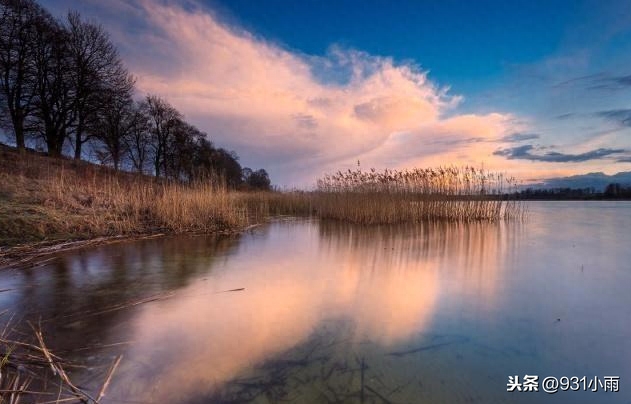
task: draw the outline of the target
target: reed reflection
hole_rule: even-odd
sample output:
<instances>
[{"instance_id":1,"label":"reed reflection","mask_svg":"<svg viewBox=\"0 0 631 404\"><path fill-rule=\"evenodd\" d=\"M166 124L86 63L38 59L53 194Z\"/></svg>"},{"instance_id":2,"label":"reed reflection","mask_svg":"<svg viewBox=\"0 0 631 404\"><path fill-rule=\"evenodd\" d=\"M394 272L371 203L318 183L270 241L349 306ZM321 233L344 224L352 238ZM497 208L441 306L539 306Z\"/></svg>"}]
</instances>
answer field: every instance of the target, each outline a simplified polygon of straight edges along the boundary
<instances>
[{"instance_id":1,"label":"reed reflection","mask_svg":"<svg viewBox=\"0 0 631 404\"><path fill-rule=\"evenodd\" d=\"M73 359L73 353L79 348L77 359L84 358L85 347L95 347L110 342L128 341L132 337L128 329L120 324L127 324L135 318L136 313L132 308L124 309L127 304L188 285L194 278L207 273L217 260L223 259L238 244L238 238L192 237L173 237L108 245L98 248L68 253L58 256L47 266L0 272L0 284L6 285L7 290L1 294L0 307L12 315L0 317L0 326L5 327L7 322L25 325L27 321L41 325L51 348L68 359ZM98 349L94 348L93 354L99 355Z\"/></svg>"},{"instance_id":2,"label":"reed reflection","mask_svg":"<svg viewBox=\"0 0 631 404\"><path fill-rule=\"evenodd\" d=\"M481 269L485 272L479 293L493 293L493 272L497 270L498 245L502 240L500 226L433 224L406 226L360 226L329 222L274 223L252 236L244 237L232 255L209 275L206 281L201 280L179 290L174 298L144 307L133 321L133 340L137 341L126 353L127 360L113 386L114 397L138 397L143 400L161 399L176 402L219 392L236 379L253 371L273 359L297 362L287 355L321 345L349 347L370 342L386 352L410 342L433 320L443 279L479 279ZM313 338L327 328L327 345ZM236 288L244 291L218 293ZM462 268L462 264L471 266L471 271ZM319 357L331 356L323 352Z\"/></svg>"}]
</instances>

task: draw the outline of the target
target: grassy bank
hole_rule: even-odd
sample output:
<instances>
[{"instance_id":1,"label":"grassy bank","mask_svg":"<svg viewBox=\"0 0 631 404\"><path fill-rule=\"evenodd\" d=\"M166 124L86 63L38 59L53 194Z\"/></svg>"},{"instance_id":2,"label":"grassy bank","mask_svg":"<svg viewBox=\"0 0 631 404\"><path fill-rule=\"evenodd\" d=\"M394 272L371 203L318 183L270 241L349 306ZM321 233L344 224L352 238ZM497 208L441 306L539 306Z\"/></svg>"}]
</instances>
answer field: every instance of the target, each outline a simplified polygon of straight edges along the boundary
<instances>
[{"instance_id":1,"label":"grassy bank","mask_svg":"<svg viewBox=\"0 0 631 404\"><path fill-rule=\"evenodd\" d=\"M265 219L273 214L295 214L308 212L307 198L302 194L282 194L267 192L250 193L231 191L216 183L183 184L158 180L148 176L114 171L106 167L64 159L54 159L32 153L21 155L4 146L0 151L0 244L5 246L47 240L85 239L104 236L135 235L160 232L167 233L201 232L206 233L237 231Z\"/></svg>"},{"instance_id":2,"label":"grassy bank","mask_svg":"<svg viewBox=\"0 0 631 404\"><path fill-rule=\"evenodd\" d=\"M514 186L513 179L471 168L416 169L409 171L346 171L320 179L316 190L309 192L241 192L229 190L217 183L209 182L185 184L160 180L150 176L114 171L106 167L65 159L54 159L34 153L18 154L12 149L2 146L0 150L0 246L46 241L50 242L101 237L144 235L148 234L198 232L202 233L235 232L276 215L313 215L321 218L342 220L365 224L411 223L430 220L467 221L514 219L523 217L526 209L522 202L507 197Z\"/></svg>"}]
</instances>

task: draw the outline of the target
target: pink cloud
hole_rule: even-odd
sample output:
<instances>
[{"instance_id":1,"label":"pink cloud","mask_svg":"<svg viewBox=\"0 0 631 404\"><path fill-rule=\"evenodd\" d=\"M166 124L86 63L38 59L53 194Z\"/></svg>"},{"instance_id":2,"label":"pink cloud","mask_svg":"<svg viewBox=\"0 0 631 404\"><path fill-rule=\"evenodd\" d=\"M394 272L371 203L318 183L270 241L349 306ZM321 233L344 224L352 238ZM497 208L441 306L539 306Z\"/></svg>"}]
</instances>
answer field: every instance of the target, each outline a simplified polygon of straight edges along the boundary
<instances>
[{"instance_id":1,"label":"pink cloud","mask_svg":"<svg viewBox=\"0 0 631 404\"><path fill-rule=\"evenodd\" d=\"M419 161L418 156L431 156L432 147L422 146L443 137L464 139L472 137L496 138L511 129L510 116L499 114L442 117L463 100L430 81L426 72L411 64L397 64L390 58L370 55L364 52L333 46L326 56L319 57L299 54L224 24L211 13L199 7L187 8L146 0L142 3L152 34L143 48L146 52L169 53L171 62L165 67L139 65L133 67L139 77L139 86L142 91L163 95L184 112L189 119L206 131L220 145L228 145L238 151L246 165L265 166L280 183L309 184L322 172L355 162L359 158L368 157L372 166L383 166L398 155L397 166ZM340 69L348 73L344 80L325 80L327 72L339 73ZM414 135L398 139L398 144L393 144L396 133L409 132ZM409 150L419 151L418 155L409 156Z\"/></svg>"},{"instance_id":2,"label":"pink cloud","mask_svg":"<svg viewBox=\"0 0 631 404\"><path fill-rule=\"evenodd\" d=\"M268 169L275 183L289 185L311 185L322 173L355 166L358 159L368 168L471 164L509 172L525 178L542 177L584 169L603 170L602 161L560 166L549 163L532 163L508 159L492 154L499 147L507 146L504 136L516 132L533 130L523 118L497 111L483 114L458 114L456 108L464 99L428 79L428 73L412 63L396 63L394 59L333 45L324 56L306 55L266 40L238 27L226 24L211 11L192 1L176 2L165 0L118 0L106 6L95 0L87 0L81 6L99 16L113 34L138 82L140 92L162 95L184 113L187 119L205 131L216 144L237 151L243 165ZM575 143L575 149L587 146Z\"/></svg>"},{"instance_id":3,"label":"pink cloud","mask_svg":"<svg viewBox=\"0 0 631 404\"><path fill-rule=\"evenodd\" d=\"M454 108L461 103L462 97L449 93L449 88L439 86L428 78L427 72L410 63L396 63L392 58L372 55L362 51L334 46L323 56L305 55L265 40L237 27L227 25L210 11L192 2L185 5L159 0L116 0L116 10L128 10L120 21L108 17L108 28L116 33L115 38L126 37L120 32L134 33L122 41L123 54L137 78L140 93L154 93L164 97L184 113L187 119L205 131L217 145L237 150L243 165L267 168L277 184L310 185L322 173L355 164L358 158L371 167L425 165L439 161L444 165L444 157L460 156L450 164L468 163L483 157L493 159L492 152L483 147L483 142L473 143L466 140L473 138L491 141L517 129L512 116L500 113L481 115L454 115ZM89 0L90 8L100 10L104 6Z\"/></svg>"}]
</instances>

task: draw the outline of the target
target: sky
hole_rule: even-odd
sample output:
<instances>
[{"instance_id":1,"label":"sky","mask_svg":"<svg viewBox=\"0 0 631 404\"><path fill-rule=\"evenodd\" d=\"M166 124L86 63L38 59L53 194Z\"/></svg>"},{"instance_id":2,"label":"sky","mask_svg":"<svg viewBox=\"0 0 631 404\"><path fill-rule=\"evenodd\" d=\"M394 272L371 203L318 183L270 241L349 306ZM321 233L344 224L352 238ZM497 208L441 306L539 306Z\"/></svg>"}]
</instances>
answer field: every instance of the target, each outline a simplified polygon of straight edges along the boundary
<instances>
[{"instance_id":1,"label":"sky","mask_svg":"<svg viewBox=\"0 0 631 404\"><path fill-rule=\"evenodd\" d=\"M294 0L42 0L44 6L59 17L71 8L106 27L137 82L138 96L154 93L167 99L218 146L237 151L243 166L267 169L274 183L285 187L312 185L322 174L355 167L383 169L448 165L481 167L510 174L526 183L548 178L592 172L614 173L631 169L631 6L620 1L434 1L340 0L336 1Z\"/></svg>"}]
</instances>

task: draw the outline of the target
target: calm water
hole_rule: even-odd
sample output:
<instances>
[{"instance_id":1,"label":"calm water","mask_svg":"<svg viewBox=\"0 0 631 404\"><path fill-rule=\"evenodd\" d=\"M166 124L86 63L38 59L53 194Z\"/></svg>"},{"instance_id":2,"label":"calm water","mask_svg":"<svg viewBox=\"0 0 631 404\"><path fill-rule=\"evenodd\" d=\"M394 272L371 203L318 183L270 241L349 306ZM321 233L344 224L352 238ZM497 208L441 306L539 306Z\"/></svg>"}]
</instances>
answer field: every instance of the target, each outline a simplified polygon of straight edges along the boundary
<instances>
[{"instance_id":1,"label":"calm water","mask_svg":"<svg viewBox=\"0 0 631 404\"><path fill-rule=\"evenodd\" d=\"M363 227L337 223L302 220L277 221L235 238L175 237L118 244L62 255L45 267L0 274L0 303L0 310L9 309L17 319L41 320L52 350L89 366L71 375L80 385L98 389L113 358L122 353L124 358L111 384L105 402L211 403L269 402L326 403L334 402L375 403L631 402L631 204L624 202L550 202L530 204L530 217L526 223ZM542 392L506 392L509 374L548 376L620 376L620 393L560 391L552 396ZM121 308L121 302L145 302Z\"/></svg>"}]
</instances>

